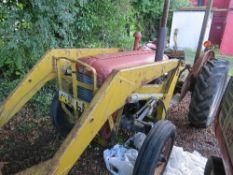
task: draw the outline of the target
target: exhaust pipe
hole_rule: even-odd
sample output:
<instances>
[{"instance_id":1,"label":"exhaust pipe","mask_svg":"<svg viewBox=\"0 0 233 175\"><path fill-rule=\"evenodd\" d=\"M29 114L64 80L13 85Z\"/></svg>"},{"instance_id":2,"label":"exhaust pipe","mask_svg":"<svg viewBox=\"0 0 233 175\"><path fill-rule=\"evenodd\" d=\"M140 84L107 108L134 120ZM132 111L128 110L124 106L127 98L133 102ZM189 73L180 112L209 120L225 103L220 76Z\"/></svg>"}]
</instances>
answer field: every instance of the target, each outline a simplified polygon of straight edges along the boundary
<instances>
[{"instance_id":1,"label":"exhaust pipe","mask_svg":"<svg viewBox=\"0 0 233 175\"><path fill-rule=\"evenodd\" d=\"M194 64L199 57L200 57L203 43L204 42L204 38L206 33L206 29L208 24L208 22L212 8L213 4L213 0L208 0L208 4L206 9L203 22L200 35L197 48L194 62Z\"/></svg>"},{"instance_id":2,"label":"exhaust pipe","mask_svg":"<svg viewBox=\"0 0 233 175\"><path fill-rule=\"evenodd\" d=\"M162 17L159 31L158 46L156 50L155 61L161 61L163 58L163 56L166 44L167 27L167 22L169 13L170 1L171 0L165 0L164 2L163 13Z\"/></svg>"}]
</instances>

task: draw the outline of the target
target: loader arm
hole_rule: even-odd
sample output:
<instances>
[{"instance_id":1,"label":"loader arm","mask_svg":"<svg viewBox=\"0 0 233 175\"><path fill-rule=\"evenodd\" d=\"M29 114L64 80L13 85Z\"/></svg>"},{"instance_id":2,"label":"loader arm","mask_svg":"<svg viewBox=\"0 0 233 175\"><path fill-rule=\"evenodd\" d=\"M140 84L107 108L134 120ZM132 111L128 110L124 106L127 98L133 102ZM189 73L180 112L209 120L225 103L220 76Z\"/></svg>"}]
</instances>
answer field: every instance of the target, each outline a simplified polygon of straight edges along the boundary
<instances>
[{"instance_id":1,"label":"loader arm","mask_svg":"<svg viewBox=\"0 0 233 175\"><path fill-rule=\"evenodd\" d=\"M125 103L127 98L134 92L153 80L163 75L168 72L172 73L171 74L171 81L168 80L167 89L157 88L161 90L158 94L162 95L161 100L164 100L166 106L168 106L174 90L175 85L179 76L181 65L180 61L176 60L167 60L169 61L157 62L142 66L131 68L113 71L98 91L92 100L89 107L82 115L79 121L75 125L63 143L58 151L53 158L49 160L49 167L47 163L42 163L19 173L21 175L29 174L32 172L37 175L59 175L68 174L69 171L96 135L100 129L108 119L111 114L122 107Z\"/></svg>"},{"instance_id":2,"label":"loader arm","mask_svg":"<svg viewBox=\"0 0 233 175\"><path fill-rule=\"evenodd\" d=\"M56 68L56 63L54 58L57 57L68 57L73 60L77 60L79 58L87 56L91 56L99 54L105 54L119 52L119 49L115 48L111 48L113 49L53 49L47 52L33 68L26 76L23 80L9 96L0 108L0 127L1 127L5 124L22 108L25 103L30 100L35 93L49 81L57 77Z\"/></svg>"}]
</instances>

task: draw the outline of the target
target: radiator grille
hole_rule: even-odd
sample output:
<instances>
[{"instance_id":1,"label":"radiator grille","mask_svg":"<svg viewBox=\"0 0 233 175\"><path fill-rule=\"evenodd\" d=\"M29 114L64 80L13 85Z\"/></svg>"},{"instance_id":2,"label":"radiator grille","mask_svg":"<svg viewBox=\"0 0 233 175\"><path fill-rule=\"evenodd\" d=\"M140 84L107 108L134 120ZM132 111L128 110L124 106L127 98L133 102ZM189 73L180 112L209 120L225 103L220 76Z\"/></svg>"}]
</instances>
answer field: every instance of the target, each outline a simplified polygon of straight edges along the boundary
<instances>
[{"instance_id":1,"label":"radiator grille","mask_svg":"<svg viewBox=\"0 0 233 175\"><path fill-rule=\"evenodd\" d=\"M78 86L78 98L87 102L90 102L92 100L93 96L93 92L90 90L80 86ZM93 84L93 79L87 75L83 74L79 72L77 75L77 80L81 82L89 85Z\"/></svg>"}]
</instances>

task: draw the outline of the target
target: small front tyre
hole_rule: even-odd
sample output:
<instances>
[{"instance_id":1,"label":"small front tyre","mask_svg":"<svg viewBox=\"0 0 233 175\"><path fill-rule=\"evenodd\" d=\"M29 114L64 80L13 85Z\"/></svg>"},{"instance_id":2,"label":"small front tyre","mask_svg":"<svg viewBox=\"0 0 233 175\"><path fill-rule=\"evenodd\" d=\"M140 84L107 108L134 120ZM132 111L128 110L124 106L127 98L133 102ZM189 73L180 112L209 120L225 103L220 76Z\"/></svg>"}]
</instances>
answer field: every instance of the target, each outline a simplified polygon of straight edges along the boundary
<instances>
[{"instance_id":1,"label":"small front tyre","mask_svg":"<svg viewBox=\"0 0 233 175\"><path fill-rule=\"evenodd\" d=\"M60 100L59 102L58 92L54 97L53 101L52 101L50 114L52 121L52 122L56 129L60 134L66 136L68 132L69 133L73 126L72 125L68 120L64 110L63 110Z\"/></svg>"},{"instance_id":2,"label":"small front tyre","mask_svg":"<svg viewBox=\"0 0 233 175\"><path fill-rule=\"evenodd\" d=\"M223 162L221 158L213 156L211 156L207 161L204 172L204 175L224 175L226 174L224 168Z\"/></svg>"},{"instance_id":3,"label":"small front tyre","mask_svg":"<svg viewBox=\"0 0 233 175\"><path fill-rule=\"evenodd\" d=\"M170 156L172 148L174 143L175 137L175 131L176 129L174 125L169 121L158 121L150 131L143 144L139 152L139 154L136 161L133 173L133 175L158 175L163 174Z\"/></svg>"}]
</instances>

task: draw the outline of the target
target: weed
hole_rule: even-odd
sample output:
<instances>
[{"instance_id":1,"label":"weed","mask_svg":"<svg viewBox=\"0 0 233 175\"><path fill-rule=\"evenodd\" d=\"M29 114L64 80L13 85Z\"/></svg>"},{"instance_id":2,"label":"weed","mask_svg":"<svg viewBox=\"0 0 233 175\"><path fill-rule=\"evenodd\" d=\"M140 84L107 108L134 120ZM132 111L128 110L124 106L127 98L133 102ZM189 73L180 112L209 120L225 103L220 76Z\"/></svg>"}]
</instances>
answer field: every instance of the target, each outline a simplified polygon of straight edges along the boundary
<instances>
[{"instance_id":1,"label":"weed","mask_svg":"<svg viewBox=\"0 0 233 175\"><path fill-rule=\"evenodd\" d=\"M21 126L20 125L18 129L20 133L21 132L23 134L27 134L29 132L33 129L37 128L37 124L35 123L29 122L25 122L27 123L23 123Z\"/></svg>"},{"instance_id":2,"label":"weed","mask_svg":"<svg viewBox=\"0 0 233 175\"><path fill-rule=\"evenodd\" d=\"M13 149L15 148L16 144L14 140L6 139L7 140L3 140L3 144L7 146L8 148Z\"/></svg>"},{"instance_id":3,"label":"weed","mask_svg":"<svg viewBox=\"0 0 233 175\"><path fill-rule=\"evenodd\" d=\"M50 110L50 106L53 98L56 92L56 85L55 81L51 81L53 82L50 82L34 95L30 102L31 102L35 112L36 116L44 116L49 114Z\"/></svg>"}]
</instances>

